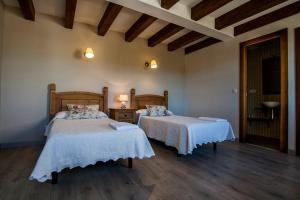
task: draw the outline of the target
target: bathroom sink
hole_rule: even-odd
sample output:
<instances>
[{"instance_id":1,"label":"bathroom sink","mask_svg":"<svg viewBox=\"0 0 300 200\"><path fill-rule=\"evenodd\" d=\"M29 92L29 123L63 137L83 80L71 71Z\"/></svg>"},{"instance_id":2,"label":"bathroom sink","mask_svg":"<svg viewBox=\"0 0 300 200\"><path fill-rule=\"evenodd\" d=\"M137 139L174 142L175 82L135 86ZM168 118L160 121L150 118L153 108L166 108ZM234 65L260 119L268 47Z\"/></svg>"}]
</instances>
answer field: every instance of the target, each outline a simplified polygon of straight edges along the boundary
<instances>
[{"instance_id":1,"label":"bathroom sink","mask_svg":"<svg viewBox=\"0 0 300 200\"><path fill-rule=\"evenodd\" d=\"M278 107L280 103L276 101L267 101L263 102L263 105L269 108L273 108Z\"/></svg>"}]
</instances>

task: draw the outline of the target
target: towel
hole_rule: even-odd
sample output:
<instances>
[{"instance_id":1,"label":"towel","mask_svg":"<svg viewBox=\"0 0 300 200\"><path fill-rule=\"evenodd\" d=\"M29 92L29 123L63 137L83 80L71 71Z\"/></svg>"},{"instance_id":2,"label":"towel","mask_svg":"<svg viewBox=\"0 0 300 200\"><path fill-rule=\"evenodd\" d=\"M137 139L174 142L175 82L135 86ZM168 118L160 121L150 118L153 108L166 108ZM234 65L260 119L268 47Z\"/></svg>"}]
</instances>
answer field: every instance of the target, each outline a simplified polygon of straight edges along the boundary
<instances>
[{"instance_id":1,"label":"towel","mask_svg":"<svg viewBox=\"0 0 300 200\"><path fill-rule=\"evenodd\" d=\"M206 121L219 122L227 122L227 120L225 119L219 118L205 117L199 117L198 119Z\"/></svg>"},{"instance_id":2,"label":"towel","mask_svg":"<svg viewBox=\"0 0 300 200\"><path fill-rule=\"evenodd\" d=\"M125 122L112 122L108 125L111 125L109 126L116 130L124 130L135 129L139 127L136 125Z\"/></svg>"}]
</instances>

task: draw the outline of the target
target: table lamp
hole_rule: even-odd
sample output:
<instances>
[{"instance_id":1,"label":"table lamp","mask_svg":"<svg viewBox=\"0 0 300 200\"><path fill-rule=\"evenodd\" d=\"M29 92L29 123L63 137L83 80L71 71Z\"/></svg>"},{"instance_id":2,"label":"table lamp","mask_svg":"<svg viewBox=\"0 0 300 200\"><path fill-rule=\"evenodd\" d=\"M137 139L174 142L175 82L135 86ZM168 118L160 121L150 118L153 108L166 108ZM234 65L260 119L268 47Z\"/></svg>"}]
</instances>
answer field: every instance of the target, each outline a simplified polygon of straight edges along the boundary
<instances>
[{"instance_id":1,"label":"table lamp","mask_svg":"<svg viewBox=\"0 0 300 200\"><path fill-rule=\"evenodd\" d=\"M126 102L128 102L128 95L123 95L123 94L119 96L119 100L121 101L121 109L126 109Z\"/></svg>"}]
</instances>

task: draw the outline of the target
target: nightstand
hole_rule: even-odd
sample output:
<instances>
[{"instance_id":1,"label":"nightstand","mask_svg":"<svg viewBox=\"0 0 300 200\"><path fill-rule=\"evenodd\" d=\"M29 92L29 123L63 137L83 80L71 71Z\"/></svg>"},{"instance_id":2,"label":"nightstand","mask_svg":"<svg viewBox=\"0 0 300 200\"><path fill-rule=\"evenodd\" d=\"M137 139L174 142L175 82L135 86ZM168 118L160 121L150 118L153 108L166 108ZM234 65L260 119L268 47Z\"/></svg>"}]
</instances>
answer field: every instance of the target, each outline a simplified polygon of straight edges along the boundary
<instances>
[{"instance_id":1,"label":"nightstand","mask_svg":"<svg viewBox=\"0 0 300 200\"><path fill-rule=\"evenodd\" d=\"M122 109L110 108L109 111L109 117L114 120L121 122L136 123L136 110L138 109L129 109L131 108L126 109Z\"/></svg>"}]
</instances>

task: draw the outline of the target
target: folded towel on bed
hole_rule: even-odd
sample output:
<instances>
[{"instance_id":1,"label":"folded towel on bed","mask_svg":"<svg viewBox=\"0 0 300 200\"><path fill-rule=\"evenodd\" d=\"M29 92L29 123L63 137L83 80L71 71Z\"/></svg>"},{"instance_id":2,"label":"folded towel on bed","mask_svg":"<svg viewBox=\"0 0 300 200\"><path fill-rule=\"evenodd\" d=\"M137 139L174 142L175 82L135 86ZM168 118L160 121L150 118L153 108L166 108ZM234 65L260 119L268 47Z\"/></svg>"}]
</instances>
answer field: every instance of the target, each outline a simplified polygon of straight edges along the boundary
<instances>
[{"instance_id":1,"label":"folded towel on bed","mask_svg":"<svg viewBox=\"0 0 300 200\"><path fill-rule=\"evenodd\" d=\"M111 125L109 126L116 130L124 130L135 129L139 127L136 125L125 122L112 122L108 125Z\"/></svg>"},{"instance_id":2,"label":"folded towel on bed","mask_svg":"<svg viewBox=\"0 0 300 200\"><path fill-rule=\"evenodd\" d=\"M198 119L206 121L221 122L227 122L227 120L225 119L219 118L205 117L199 117Z\"/></svg>"}]
</instances>

